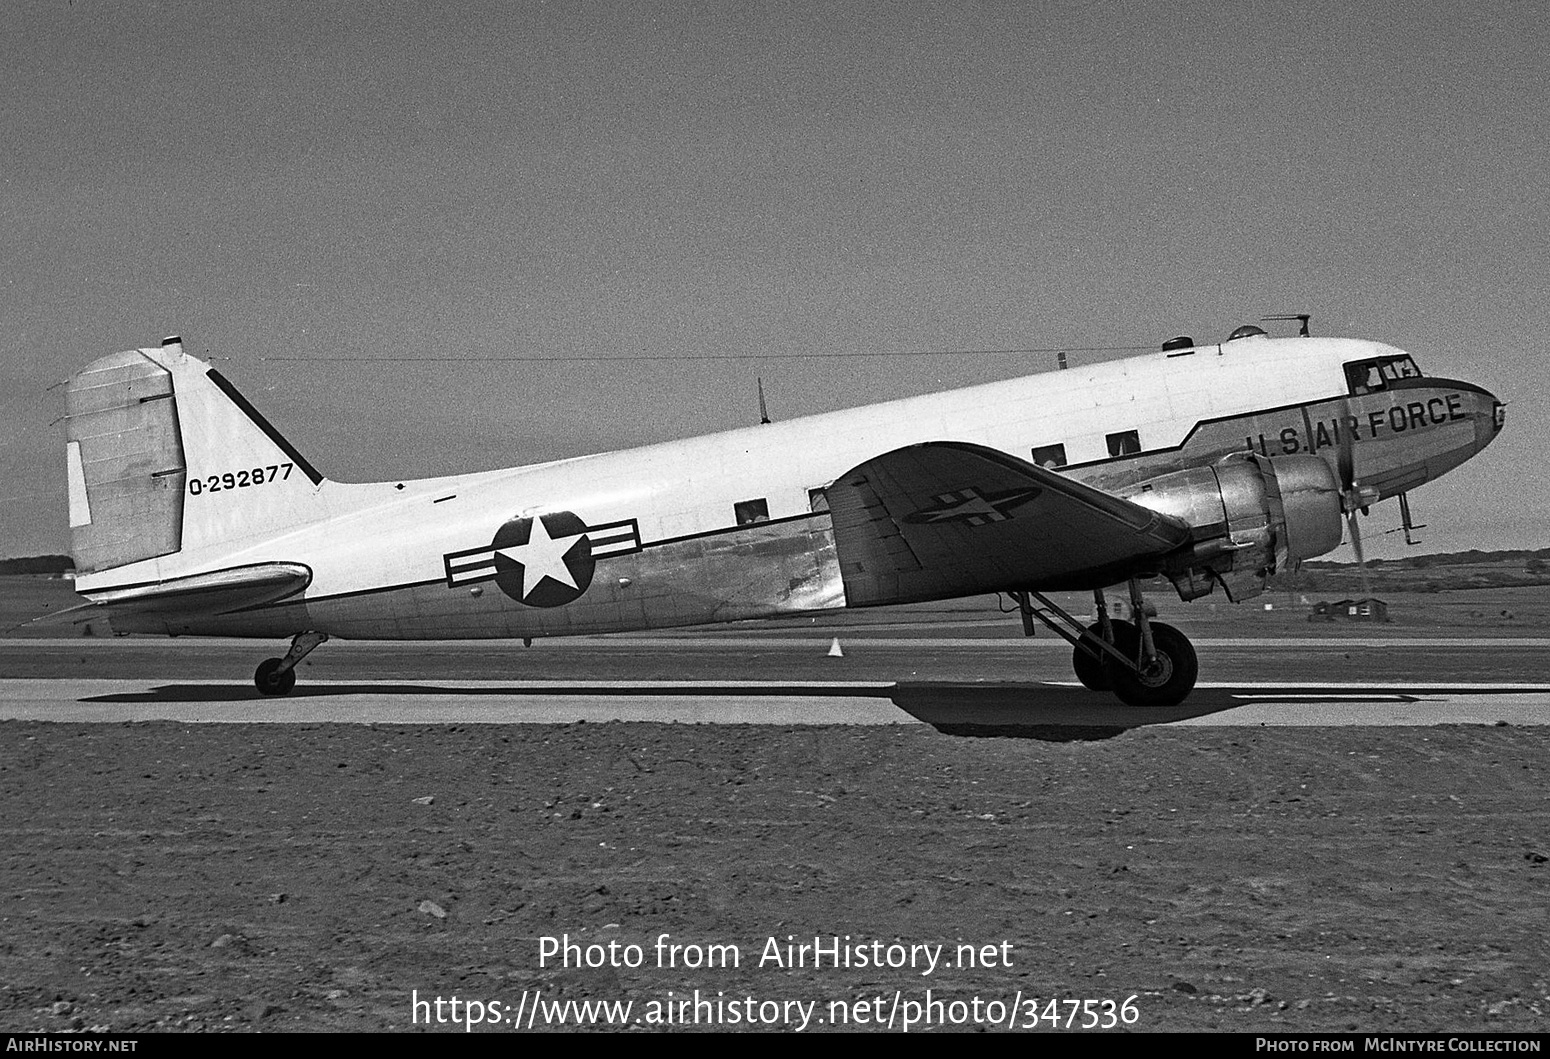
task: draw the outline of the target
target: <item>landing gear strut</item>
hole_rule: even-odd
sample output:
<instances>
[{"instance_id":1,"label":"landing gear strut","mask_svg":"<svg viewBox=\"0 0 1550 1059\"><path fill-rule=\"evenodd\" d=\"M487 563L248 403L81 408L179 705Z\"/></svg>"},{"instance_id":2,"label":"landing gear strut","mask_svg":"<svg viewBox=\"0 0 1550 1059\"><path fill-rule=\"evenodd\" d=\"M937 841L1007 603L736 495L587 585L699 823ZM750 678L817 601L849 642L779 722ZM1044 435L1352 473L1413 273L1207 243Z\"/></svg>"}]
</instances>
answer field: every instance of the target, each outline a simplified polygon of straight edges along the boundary
<instances>
[{"instance_id":1,"label":"landing gear strut","mask_svg":"<svg viewBox=\"0 0 1550 1059\"><path fill-rule=\"evenodd\" d=\"M1079 641L1073 648L1073 668L1080 682L1090 690L1101 691L1113 690L1114 684L1110 668L1118 663L1102 651ZM1122 641L1127 642L1134 634L1134 627L1127 622L1111 620L1102 591L1094 590L1096 622L1085 629L1087 635L1113 646Z\"/></svg>"},{"instance_id":2,"label":"landing gear strut","mask_svg":"<svg viewBox=\"0 0 1550 1059\"><path fill-rule=\"evenodd\" d=\"M297 634L284 658L269 658L257 667L254 678L255 685L262 694L272 696L284 696L294 688L296 680L294 667L314 649L329 639L327 633L308 631Z\"/></svg>"},{"instance_id":3,"label":"landing gear strut","mask_svg":"<svg viewBox=\"0 0 1550 1059\"><path fill-rule=\"evenodd\" d=\"M1029 613L1073 645L1073 669L1083 685L1093 690L1112 690L1124 704L1141 707L1171 707L1183 702L1193 688L1198 676L1198 658L1187 637L1175 627L1148 619L1138 582L1134 579L1128 581L1135 623L1110 619L1101 590L1093 591L1097 621L1086 627L1041 594L1029 591L1020 602L1032 597L1041 603L1044 609L1024 608L1025 624Z\"/></svg>"}]
</instances>

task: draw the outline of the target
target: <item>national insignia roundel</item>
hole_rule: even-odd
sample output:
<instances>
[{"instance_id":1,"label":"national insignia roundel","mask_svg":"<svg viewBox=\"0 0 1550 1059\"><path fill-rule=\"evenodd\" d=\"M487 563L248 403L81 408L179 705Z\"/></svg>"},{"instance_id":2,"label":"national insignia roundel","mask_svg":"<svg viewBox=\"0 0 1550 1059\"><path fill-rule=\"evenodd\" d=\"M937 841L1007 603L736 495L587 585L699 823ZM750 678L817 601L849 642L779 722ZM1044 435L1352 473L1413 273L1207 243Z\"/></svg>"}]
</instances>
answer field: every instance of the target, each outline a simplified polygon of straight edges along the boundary
<instances>
[{"instance_id":1,"label":"national insignia roundel","mask_svg":"<svg viewBox=\"0 0 1550 1059\"><path fill-rule=\"evenodd\" d=\"M536 517L516 517L504 523L496 533L492 543L496 585L510 598L533 607L555 607L570 603L581 596L592 582L595 566L586 524L576 515L568 511L559 511Z\"/></svg>"},{"instance_id":2,"label":"national insignia roundel","mask_svg":"<svg viewBox=\"0 0 1550 1059\"><path fill-rule=\"evenodd\" d=\"M442 556L448 588L469 588L473 597L479 598L483 591L474 586L493 580L506 596L524 605L536 607L559 607L577 600L591 585L598 560L633 554L642 550L638 525L634 518L590 526L572 511L558 511L534 516L516 516L500 526L489 545L446 553Z\"/></svg>"}]
</instances>

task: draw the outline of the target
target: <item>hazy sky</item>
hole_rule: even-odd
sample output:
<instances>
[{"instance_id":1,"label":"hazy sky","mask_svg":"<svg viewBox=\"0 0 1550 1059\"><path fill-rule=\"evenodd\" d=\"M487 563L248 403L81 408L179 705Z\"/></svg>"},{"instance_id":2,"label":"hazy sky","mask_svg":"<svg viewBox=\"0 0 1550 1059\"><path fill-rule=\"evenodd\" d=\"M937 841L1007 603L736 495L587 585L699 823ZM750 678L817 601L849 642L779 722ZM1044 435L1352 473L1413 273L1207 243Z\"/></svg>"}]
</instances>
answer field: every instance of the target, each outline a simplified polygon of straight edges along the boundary
<instances>
[{"instance_id":1,"label":"hazy sky","mask_svg":"<svg viewBox=\"0 0 1550 1059\"><path fill-rule=\"evenodd\" d=\"M1313 312L1315 333L1381 339L1416 353L1426 371L1481 383L1509 402L1507 431L1484 455L1412 498L1427 550L1549 546L1550 480L1540 421L1550 401L1544 350L1550 330L1550 36L1538 3L792 3L118 3L11 0L0 40L0 447L0 557L68 549L60 381L93 358L182 333L189 351L210 357L328 476L347 481L456 473L658 441L757 421L756 376L778 418L1045 369L1049 355L779 359L780 355L1037 348L1150 347L1177 333L1208 341L1271 312ZM1372 554L1401 555L1392 501L1365 525ZM370 365L333 358L425 355L449 361ZM495 363L457 358L584 356L623 359Z\"/></svg>"}]
</instances>

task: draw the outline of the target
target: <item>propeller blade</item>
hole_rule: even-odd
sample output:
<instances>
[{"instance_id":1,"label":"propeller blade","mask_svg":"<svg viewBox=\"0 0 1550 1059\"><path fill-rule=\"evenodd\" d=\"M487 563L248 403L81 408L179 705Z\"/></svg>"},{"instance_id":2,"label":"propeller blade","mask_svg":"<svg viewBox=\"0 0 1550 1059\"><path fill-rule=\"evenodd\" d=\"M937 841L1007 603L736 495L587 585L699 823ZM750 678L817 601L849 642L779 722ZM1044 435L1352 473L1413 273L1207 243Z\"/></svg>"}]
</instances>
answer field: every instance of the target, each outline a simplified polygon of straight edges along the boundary
<instances>
[{"instance_id":1,"label":"propeller blade","mask_svg":"<svg viewBox=\"0 0 1550 1059\"><path fill-rule=\"evenodd\" d=\"M1357 509L1352 508L1347 515L1351 544L1357 563L1364 597L1371 598L1372 594L1370 579L1366 565L1359 526Z\"/></svg>"},{"instance_id":2,"label":"propeller blade","mask_svg":"<svg viewBox=\"0 0 1550 1059\"><path fill-rule=\"evenodd\" d=\"M1337 469L1340 481L1341 501L1346 513L1351 544L1359 570L1363 593L1369 599L1372 594L1369 575L1366 566L1358 519L1362 506L1362 497L1356 478L1354 454L1354 441L1348 426L1351 421L1348 401L1345 405L1346 415L1338 434Z\"/></svg>"},{"instance_id":3,"label":"propeller blade","mask_svg":"<svg viewBox=\"0 0 1550 1059\"><path fill-rule=\"evenodd\" d=\"M1355 490L1354 444L1348 424L1351 418L1348 413L1338 432L1337 466L1342 494L1354 494Z\"/></svg>"}]
</instances>

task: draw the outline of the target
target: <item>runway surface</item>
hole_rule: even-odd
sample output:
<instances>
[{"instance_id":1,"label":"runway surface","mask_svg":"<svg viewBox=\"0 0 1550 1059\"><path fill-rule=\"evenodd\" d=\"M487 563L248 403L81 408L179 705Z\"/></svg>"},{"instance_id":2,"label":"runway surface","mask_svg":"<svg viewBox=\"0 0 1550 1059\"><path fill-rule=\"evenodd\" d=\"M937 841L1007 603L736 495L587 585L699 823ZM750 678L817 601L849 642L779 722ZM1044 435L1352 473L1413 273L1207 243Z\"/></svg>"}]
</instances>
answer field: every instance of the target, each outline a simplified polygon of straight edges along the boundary
<instances>
[{"instance_id":1,"label":"runway surface","mask_svg":"<svg viewBox=\"0 0 1550 1059\"><path fill-rule=\"evenodd\" d=\"M1550 683L1540 682L1550 640L1538 638L1221 638L1196 640L1204 678L1185 705L1167 710L1139 710L1079 687L1070 676L1068 646L1050 639L854 636L832 657L833 637L699 634L559 639L528 648L507 642L459 641L438 644L331 641L304 662L293 695L280 699L260 697L247 678L255 662L278 647L243 640L41 640L0 642L0 719L111 723L158 720L191 723L439 723L532 724L620 721L782 725L930 724L942 730L978 733L1049 727L1113 731L1162 725L1274 726L1498 724L1550 724Z\"/></svg>"}]
</instances>

